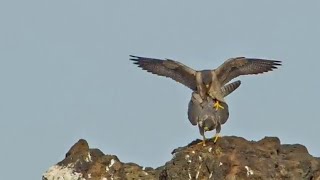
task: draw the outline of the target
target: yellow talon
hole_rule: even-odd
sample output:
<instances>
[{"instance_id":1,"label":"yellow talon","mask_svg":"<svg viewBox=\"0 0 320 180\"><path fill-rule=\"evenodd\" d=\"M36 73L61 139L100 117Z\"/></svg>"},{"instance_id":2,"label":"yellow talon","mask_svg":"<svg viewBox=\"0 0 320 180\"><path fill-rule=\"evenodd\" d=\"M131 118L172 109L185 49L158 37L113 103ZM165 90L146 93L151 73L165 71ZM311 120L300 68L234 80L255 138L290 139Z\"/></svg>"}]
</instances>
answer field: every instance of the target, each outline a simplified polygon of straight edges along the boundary
<instances>
[{"instance_id":1,"label":"yellow talon","mask_svg":"<svg viewBox=\"0 0 320 180\"><path fill-rule=\"evenodd\" d=\"M214 139L214 143L216 143L219 137L221 137L219 133L218 133L212 138Z\"/></svg>"},{"instance_id":2,"label":"yellow talon","mask_svg":"<svg viewBox=\"0 0 320 180\"><path fill-rule=\"evenodd\" d=\"M206 139L204 135L203 136L203 140L197 144L201 145L202 144L204 146L206 146L206 142L205 144Z\"/></svg>"},{"instance_id":3,"label":"yellow talon","mask_svg":"<svg viewBox=\"0 0 320 180\"><path fill-rule=\"evenodd\" d=\"M203 140L202 143L203 146L206 146L205 140Z\"/></svg>"},{"instance_id":4,"label":"yellow talon","mask_svg":"<svg viewBox=\"0 0 320 180\"><path fill-rule=\"evenodd\" d=\"M217 111L219 108L223 109L225 108L221 105L220 104L218 100L217 99L213 106L215 108L216 108Z\"/></svg>"},{"instance_id":5,"label":"yellow talon","mask_svg":"<svg viewBox=\"0 0 320 180\"><path fill-rule=\"evenodd\" d=\"M206 146L205 140L200 141L202 142L196 143L199 145Z\"/></svg>"}]
</instances>

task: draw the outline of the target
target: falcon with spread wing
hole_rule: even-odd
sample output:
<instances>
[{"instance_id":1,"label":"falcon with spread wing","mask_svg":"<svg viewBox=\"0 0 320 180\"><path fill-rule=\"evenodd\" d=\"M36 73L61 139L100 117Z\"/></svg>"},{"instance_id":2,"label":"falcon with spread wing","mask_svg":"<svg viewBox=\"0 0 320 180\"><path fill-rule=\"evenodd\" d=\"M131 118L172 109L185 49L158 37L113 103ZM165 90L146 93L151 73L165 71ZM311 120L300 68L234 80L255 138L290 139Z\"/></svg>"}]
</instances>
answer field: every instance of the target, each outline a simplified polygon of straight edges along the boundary
<instances>
[{"instance_id":1,"label":"falcon with spread wing","mask_svg":"<svg viewBox=\"0 0 320 180\"><path fill-rule=\"evenodd\" d=\"M223 109L223 106L220 105L220 102L225 102L224 98L222 94L221 88L230 81L235 78L242 75L259 74L277 69L278 66L281 66L281 61L270 60L253 58L249 58L241 57L231 58L227 60L221 65L217 69L209 70L205 70L197 71L177 61L169 59L164 60L158 59L134 56L131 56L131 60L140 67L144 70L157 75L171 78L176 81L183 84L199 94L202 99L206 99L208 95L215 100L214 107L217 111L219 108Z\"/></svg>"}]
</instances>

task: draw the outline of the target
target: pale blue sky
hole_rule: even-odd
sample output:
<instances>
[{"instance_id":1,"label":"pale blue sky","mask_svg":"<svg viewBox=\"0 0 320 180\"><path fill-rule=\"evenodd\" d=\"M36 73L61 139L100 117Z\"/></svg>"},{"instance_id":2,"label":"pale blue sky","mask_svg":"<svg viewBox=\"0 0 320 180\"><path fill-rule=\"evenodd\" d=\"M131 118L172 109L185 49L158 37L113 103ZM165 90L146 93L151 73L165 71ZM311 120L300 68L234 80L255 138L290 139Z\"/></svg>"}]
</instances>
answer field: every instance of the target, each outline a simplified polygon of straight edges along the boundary
<instances>
[{"instance_id":1,"label":"pale blue sky","mask_svg":"<svg viewBox=\"0 0 320 180\"><path fill-rule=\"evenodd\" d=\"M250 140L258 140L266 136L278 136L282 143L300 143L306 145L310 153L315 156L320 156L318 103L320 87L318 77L320 42L320 1L280 1L273 0L262 2L252 1L225 1L221 2L203 1L199 4L192 1L113 1L87 1L83 0L61 1L28 0L30 1L0 1L0 113L1 161L0 168L3 172L0 179L39 179L44 171L62 159L70 147L80 138L88 140L90 146L101 149L105 154L115 154L124 162L132 161L144 166L158 167L171 158L170 152L176 147L183 146L200 136L197 127L191 125L187 119L187 105L192 91L169 79L154 76L139 69L128 60L130 54L151 57L176 59L196 69L214 68L230 57L241 56L276 59L283 61L283 67L274 72L259 76L241 77L242 86L228 98L230 118L222 128L222 135L231 135L240 136Z\"/></svg>"}]
</instances>

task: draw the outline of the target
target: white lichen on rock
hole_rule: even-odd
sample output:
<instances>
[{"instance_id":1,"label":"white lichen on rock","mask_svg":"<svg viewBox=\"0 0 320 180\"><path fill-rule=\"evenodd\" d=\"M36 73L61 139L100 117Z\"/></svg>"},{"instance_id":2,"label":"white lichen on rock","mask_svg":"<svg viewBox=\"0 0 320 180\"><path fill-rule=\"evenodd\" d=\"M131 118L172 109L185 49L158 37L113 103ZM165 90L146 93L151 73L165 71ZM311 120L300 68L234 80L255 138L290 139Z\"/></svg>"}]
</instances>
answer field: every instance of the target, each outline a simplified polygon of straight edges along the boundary
<instances>
[{"instance_id":1,"label":"white lichen on rock","mask_svg":"<svg viewBox=\"0 0 320 180\"><path fill-rule=\"evenodd\" d=\"M196 179L198 179L202 165L203 164L200 164L198 170L196 174ZM200 156L199 155L199 157L200 157Z\"/></svg>"},{"instance_id":2,"label":"white lichen on rock","mask_svg":"<svg viewBox=\"0 0 320 180\"><path fill-rule=\"evenodd\" d=\"M251 169L247 166L245 166L245 168L247 171L247 176L253 175L254 174L252 169Z\"/></svg>"},{"instance_id":3,"label":"white lichen on rock","mask_svg":"<svg viewBox=\"0 0 320 180\"><path fill-rule=\"evenodd\" d=\"M112 158L108 166L106 166L106 171L107 173L110 169L109 168L113 166L116 161L113 159Z\"/></svg>"},{"instance_id":4,"label":"white lichen on rock","mask_svg":"<svg viewBox=\"0 0 320 180\"><path fill-rule=\"evenodd\" d=\"M192 178L190 170L190 166L188 169L188 174L189 180L193 179Z\"/></svg>"},{"instance_id":5,"label":"white lichen on rock","mask_svg":"<svg viewBox=\"0 0 320 180\"><path fill-rule=\"evenodd\" d=\"M116 161L113 159L112 158L108 167L109 167L109 168L113 166Z\"/></svg>"},{"instance_id":6,"label":"white lichen on rock","mask_svg":"<svg viewBox=\"0 0 320 180\"><path fill-rule=\"evenodd\" d=\"M190 163L192 162L189 155L186 155L185 158L189 164Z\"/></svg>"},{"instance_id":7,"label":"white lichen on rock","mask_svg":"<svg viewBox=\"0 0 320 180\"><path fill-rule=\"evenodd\" d=\"M55 165L51 167L43 174L43 179L46 180L56 180L60 179L65 180L84 180L86 179L81 176L83 176L81 173L75 172L73 168L72 169L70 164L70 166L63 166Z\"/></svg>"},{"instance_id":8,"label":"white lichen on rock","mask_svg":"<svg viewBox=\"0 0 320 180\"><path fill-rule=\"evenodd\" d=\"M212 171L209 176L209 179L212 177L213 173Z\"/></svg>"},{"instance_id":9,"label":"white lichen on rock","mask_svg":"<svg viewBox=\"0 0 320 180\"><path fill-rule=\"evenodd\" d=\"M86 158L85 159L86 162L92 162L92 160L90 152L88 152L88 154Z\"/></svg>"}]
</instances>

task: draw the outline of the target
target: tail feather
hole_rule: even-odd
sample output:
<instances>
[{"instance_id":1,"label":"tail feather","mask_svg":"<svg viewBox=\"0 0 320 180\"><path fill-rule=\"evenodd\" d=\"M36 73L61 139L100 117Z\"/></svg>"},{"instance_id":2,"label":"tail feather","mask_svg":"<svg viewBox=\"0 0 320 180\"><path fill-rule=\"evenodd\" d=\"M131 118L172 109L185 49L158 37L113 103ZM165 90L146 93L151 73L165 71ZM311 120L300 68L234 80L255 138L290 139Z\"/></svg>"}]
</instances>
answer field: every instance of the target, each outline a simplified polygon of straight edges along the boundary
<instances>
[{"instance_id":1,"label":"tail feather","mask_svg":"<svg viewBox=\"0 0 320 180\"><path fill-rule=\"evenodd\" d=\"M241 85L241 81L239 80L236 81L231 83L230 83L221 88L223 96L224 97L228 96L230 94L235 90Z\"/></svg>"}]
</instances>

